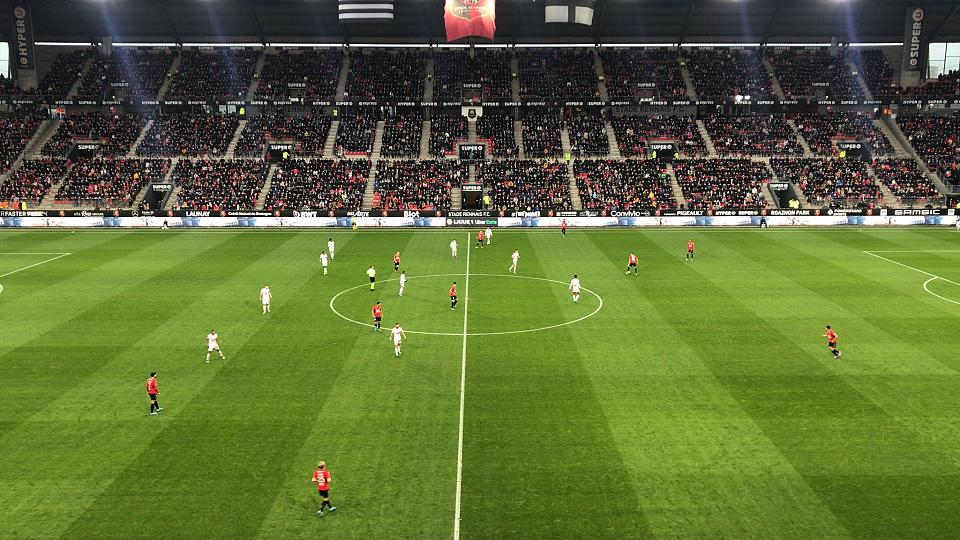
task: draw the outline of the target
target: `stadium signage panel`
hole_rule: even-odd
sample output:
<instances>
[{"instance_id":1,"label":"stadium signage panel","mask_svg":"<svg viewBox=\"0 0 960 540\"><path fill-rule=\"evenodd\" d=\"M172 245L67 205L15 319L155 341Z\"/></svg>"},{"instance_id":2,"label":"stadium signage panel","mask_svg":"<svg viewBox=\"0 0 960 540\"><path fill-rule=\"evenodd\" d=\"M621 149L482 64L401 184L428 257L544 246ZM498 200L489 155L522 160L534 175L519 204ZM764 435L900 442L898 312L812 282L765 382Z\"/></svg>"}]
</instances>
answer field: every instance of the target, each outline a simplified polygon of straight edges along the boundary
<instances>
[{"instance_id":1,"label":"stadium signage panel","mask_svg":"<svg viewBox=\"0 0 960 540\"><path fill-rule=\"evenodd\" d=\"M290 82L286 85L290 88L305 88L307 87L306 83L302 82Z\"/></svg>"},{"instance_id":2,"label":"stadium signage panel","mask_svg":"<svg viewBox=\"0 0 960 540\"><path fill-rule=\"evenodd\" d=\"M463 83L462 86L463 89L482 89L482 84L480 83Z\"/></svg>"},{"instance_id":3,"label":"stadium signage panel","mask_svg":"<svg viewBox=\"0 0 960 540\"><path fill-rule=\"evenodd\" d=\"M660 143L653 143L649 145L649 148L653 150L670 150L674 149L675 144L671 143L658 142Z\"/></svg>"},{"instance_id":4,"label":"stadium signage panel","mask_svg":"<svg viewBox=\"0 0 960 540\"><path fill-rule=\"evenodd\" d=\"M774 191L785 191L789 189L789 184L785 182L770 182L769 185L770 189Z\"/></svg>"},{"instance_id":5,"label":"stadium signage panel","mask_svg":"<svg viewBox=\"0 0 960 540\"><path fill-rule=\"evenodd\" d=\"M32 25L32 17L31 6L27 3L13 5L13 12L16 62L17 69L28 70L36 69L34 36Z\"/></svg>"},{"instance_id":6,"label":"stadium signage panel","mask_svg":"<svg viewBox=\"0 0 960 540\"><path fill-rule=\"evenodd\" d=\"M924 41L925 19L925 8L921 7L913 7L906 10L903 56L903 68L905 71L916 72L922 70L925 45Z\"/></svg>"},{"instance_id":7,"label":"stadium signage panel","mask_svg":"<svg viewBox=\"0 0 960 540\"><path fill-rule=\"evenodd\" d=\"M463 184L461 188L461 192L482 192L483 188L481 184Z\"/></svg>"}]
</instances>

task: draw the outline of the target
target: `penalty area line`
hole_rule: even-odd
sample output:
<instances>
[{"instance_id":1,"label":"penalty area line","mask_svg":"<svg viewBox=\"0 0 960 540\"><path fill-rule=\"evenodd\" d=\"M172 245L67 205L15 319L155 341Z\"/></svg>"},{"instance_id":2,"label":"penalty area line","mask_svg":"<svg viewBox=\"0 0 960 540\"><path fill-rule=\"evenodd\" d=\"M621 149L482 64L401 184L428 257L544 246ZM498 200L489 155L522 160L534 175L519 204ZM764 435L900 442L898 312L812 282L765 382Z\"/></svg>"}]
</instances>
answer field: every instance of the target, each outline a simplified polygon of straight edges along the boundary
<instances>
[{"instance_id":1,"label":"penalty area line","mask_svg":"<svg viewBox=\"0 0 960 540\"><path fill-rule=\"evenodd\" d=\"M922 287L924 291L938 298L960 306L960 301L953 300L940 295L934 292L929 289L929 284L934 281L940 280L960 287L960 283L926 271L894 260L877 254L878 253L927 253L950 252L955 250L939 250L917 251L910 251L906 250L900 251L886 251L874 252L865 250L861 252L869 255L928 276L930 278L923 283Z\"/></svg>"},{"instance_id":2,"label":"penalty area line","mask_svg":"<svg viewBox=\"0 0 960 540\"><path fill-rule=\"evenodd\" d=\"M9 272L0 275L0 279L20 272L61 258L73 254L71 253L62 253L56 256ZM12 255L26 254L28 253L15 253ZM2 253L1 255L11 255L6 253Z\"/></svg>"}]
</instances>

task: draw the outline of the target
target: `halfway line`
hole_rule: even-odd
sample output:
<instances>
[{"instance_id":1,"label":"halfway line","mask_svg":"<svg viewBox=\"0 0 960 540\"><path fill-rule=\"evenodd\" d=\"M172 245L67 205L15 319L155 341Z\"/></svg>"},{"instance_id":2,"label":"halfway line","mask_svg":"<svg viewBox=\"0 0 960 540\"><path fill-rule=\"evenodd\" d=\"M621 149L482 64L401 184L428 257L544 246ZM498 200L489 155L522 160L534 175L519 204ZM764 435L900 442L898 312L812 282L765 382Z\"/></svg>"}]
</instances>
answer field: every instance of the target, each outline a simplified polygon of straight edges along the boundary
<instances>
[{"instance_id":1,"label":"halfway line","mask_svg":"<svg viewBox=\"0 0 960 540\"><path fill-rule=\"evenodd\" d=\"M467 265L464 288L464 306L463 329L462 357L460 387L459 420L457 458L457 470L455 507L454 540L459 540L460 534L462 474L463 454L464 422L465 377L467 354L468 320L469 287L470 265L470 256L471 250L469 246L472 234L468 233L465 246L467 253Z\"/></svg>"}]
</instances>

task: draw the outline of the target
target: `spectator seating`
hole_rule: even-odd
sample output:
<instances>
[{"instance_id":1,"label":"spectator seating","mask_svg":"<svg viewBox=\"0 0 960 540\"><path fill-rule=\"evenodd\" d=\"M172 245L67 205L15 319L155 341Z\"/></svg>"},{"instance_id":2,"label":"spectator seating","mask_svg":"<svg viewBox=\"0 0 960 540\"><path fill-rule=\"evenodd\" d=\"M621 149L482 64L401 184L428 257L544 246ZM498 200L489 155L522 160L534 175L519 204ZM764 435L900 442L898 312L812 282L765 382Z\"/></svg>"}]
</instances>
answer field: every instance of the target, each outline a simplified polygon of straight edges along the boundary
<instances>
[{"instance_id":1,"label":"spectator seating","mask_svg":"<svg viewBox=\"0 0 960 540\"><path fill-rule=\"evenodd\" d=\"M125 98L156 99L175 58L175 53L172 49L151 50L123 47L114 47L111 57L97 56L84 76L77 96L82 99L121 99Z\"/></svg>"},{"instance_id":2,"label":"spectator seating","mask_svg":"<svg viewBox=\"0 0 960 540\"><path fill-rule=\"evenodd\" d=\"M947 74L940 74L936 80L926 82L923 86L905 88L903 94L905 97L909 97L917 99L956 99L960 94L960 71L955 70Z\"/></svg>"},{"instance_id":3,"label":"spectator seating","mask_svg":"<svg viewBox=\"0 0 960 540\"><path fill-rule=\"evenodd\" d=\"M876 127L870 114L864 111L842 111L819 114L794 114L789 117L794 120L798 130L803 137L814 154L828 156L837 154L836 149L833 145L835 140L853 140L867 144L874 155L888 155L893 153L893 147L880 129Z\"/></svg>"},{"instance_id":4,"label":"spectator seating","mask_svg":"<svg viewBox=\"0 0 960 540\"><path fill-rule=\"evenodd\" d=\"M661 116L623 115L612 117L611 121L621 154L625 157L644 156L649 143L655 141L672 141L676 143L679 151L683 155L693 157L707 154L707 150L694 118L680 115Z\"/></svg>"},{"instance_id":5,"label":"spectator seating","mask_svg":"<svg viewBox=\"0 0 960 540\"><path fill-rule=\"evenodd\" d=\"M740 95L749 96L754 100L762 98L770 99L773 95L771 79L764 66L759 52L754 49L691 49L686 52L690 74L699 98L722 98Z\"/></svg>"},{"instance_id":6,"label":"spectator seating","mask_svg":"<svg viewBox=\"0 0 960 540\"><path fill-rule=\"evenodd\" d=\"M296 50L281 49L276 54L266 54L264 65L259 77L259 83L255 92L256 99L284 99L293 96L321 99L331 99L335 97L338 77L340 72L343 54L340 48L324 48Z\"/></svg>"},{"instance_id":7,"label":"spectator seating","mask_svg":"<svg viewBox=\"0 0 960 540\"><path fill-rule=\"evenodd\" d=\"M673 193L670 179L658 161L632 159L622 160L598 159L596 160L578 160L574 162L574 172L583 208L589 210L624 211L650 209L674 209L677 204Z\"/></svg>"},{"instance_id":8,"label":"spectator seating","mask_svg":"<svg viewBox=\"0 0 960 540\"><path fill-rule=\"evenodd\" d=\"M387 210L448 210L450 206L450 192L452 186L458 186L468 178L467 166L455 160L429 160L425 161L403 160L391 160L378 163L375 179L375 192L373 208Z\"/></svg>"},{"instance_id":9,"label":"spectator seating","mask_svg":"<svg viewBox=\"0 0 960 540\"><path fill-rule=\"evenodd\" d=\"M570 140L571 152L574 156L585 156L608 155L610 150L604 119L597 113L588 112L571 116L566 123Z\"/></svg>"},{"instance_id":10,"label":"spectator seating","mask_svg":"<svg viewBox=\"0 0 960 540\"><path fill-rule=\"evenodd\" d=\"M457 142L466 142L468 138L467 118L459 114L434 114L431 119L429 146L429 152L431 156L440 158L448 154L456 155Z\"/></svg>"},{"instance_id":11,"label":"spectator seating","mask_svg":"<svg viewBox=\"0 0 960 540\"><path fill-rule=\"evenodd\" d=\"M39 203L48 195L52 186L56 183L66 174L68 165L67 160L60 158L45 158L34 160L26 160L14 171L8 179L0 184L0 201L30 201L34 203Z\"/></svg>"},{"instance_id":12,"label":"spectator seating","mask_svg":"<svg viewBox=\"0 0 960 540\"><path fill-rule=\"evenodd\" d=\"M239 125L239 118L233 115L210 115L183 113L175 113L157 118L136 150L140 156L218 156L224 154Z\"/></svg>"},{"instance_id":13,"label":"spectator seating","mask_svg":"<svg viewBox=\"0 0 960 540\"><path fill-rule=\"evenodd\" d=\"M956 185L960 179L958 172L960 165L960 116L924 115L899 115L897 119L899 127L913 147L931 169L937 171L944 180Z\"/></svg>"},{"instance_id":14,"label":"spectator seating","mask_svg":"<svg viewBox=\"0 0 960 540\"><path fill-rule=\"evenodd\" d=\"M707 210L729 208L763 208L766 202L762 187L769 181L769 173L764 163L743 159L693 159L674 162L675 175L685 197L684 205L686 209Z\"/></svg>"},{"instance_id":15,"label":"spectator seating","mask_svg":"<svg viewBox=\"0 0 960 540\"><path fill-rule=\"evenodd\" d=\"M782 91L787 99L817 96L821 94L834 98L863 98L863 91L859 83L845 62L843 48L839 55L833 55L828 47L819 47L812 50L784 48L768 52L767 57L775 72Z\"/></svg>"},{"instance_id":16,"label":"spectator seating","mask_svg":"<svg viewBox=\"0 0 960 540\"><path fill-rule=\"evenodd\" d=\"M377 121L373 110L366 108L353 108L340 116L339 125L336 136L337 154L341 157L348 154L361 154L369 156L372 151Z\"/></svg>"},{"instance_id":17,"label":"spectator seating","mask_svg":"<svg viewBox=\"0 0 960 540\"><path fill-rule=\"evenodd\" d=\"M100 154L107 157L126 155L149 120L145 116L133 113L112 115L96 112L69 115L63 119L56 132L44 146L43 154L53 156L66 156L75 141L100 141Z\"/></svg>"},{"instance_id":18,"label":"spectator seating","mask_svg":"<svg viewBox=\"0 0 960 540\"><path fill-rule=\"evenodd\" d=\"M888 187L894 195L909 204L920 202L925 203L939 200L941 195L935 186L927 177L914 160L904 159L887 158L874 160L872 166L874 173L878 180Z\"/></svg>"},{"instance_id":19,"label":"spectator seating","mask_svg":"<svg viewBox=\"0 0 960 540\"><path fill-rule=\"evenodd\" d=\"M181 189L177 198L177 207L183 209L214 211L226 209L253 209L265 182L269 167L265 161L244 159L238 160L210 159L199 159L195 160L181 159L173 173L173 178Z\"/></svg>"},{"instance_id":20,"label":"spectator seating","mask_svg":"<svg viewBox=\"0 0 960 540\"><path fill-rule=\"evenodd\" d=\"M668 48L628 48L620 49L602 48L599 53L603 67L608 96L612 99L635 98L645 94L663 98L687 98L687 91L682 76L676 49Z\"/></svg>"},{"instance_id":21,"label":"spectator seating","mask_svg":"<svg viewBox=\"0 0 960 540\"><path fill-rule=\"evenodd\" d=\"M423 125L423 117L422 110L417 108L397 112L395 116L388 117L385 121L380 155L386 157L419 157Z\"/></svg>"},{"instance_id":22,"label":"spectator seating","mask_svg":"<svg viewBox=\"0 0 960 540\"><path fill-rule=\"evenodd\" d=\"M350 66L346 84L346 97L370 99L404 99L417 100L422 99L427 60L425 53L415 50L385 50L353 49L350 54Z\"/></svg>"},{"instance_id":23,"label":"spectator seating","mask_svg":"<svg viewBox=\"0 0 960 540\"><path fill-rule=\"evenodd\" d=\"M854 64L859 70L874 98L880 100L897 98L901 93L903 89L895 82L893 77L894 73L883 51L879 49L855 49L850 52Z\"/></svg>"},{"instance_id":24,"label":"spectator seating","mask_svg":"<svg viewBox=\"0 0 960 540\"><path fill-rule=\"evenodd\" d=\"M38 93L44 96L55 98L62 98L67 96L73 86L80 77L84 66L93 55L93 49L83 49L58 54L38 85Z\"/></svg>"},{"instance_id":25,"label":"spectator seating","mask_svg":"<svg viewBox=\"0 0 960 540\"><path fill-rule=\"evenodd\" d=\"M483 115L477 119L477 137L479 141L487 141L492 143L490 147L491 153L494 157L518 157L519 150L515 136L513 116L507 114L497 113L490 111L485 111Z\"/></svg>"},{"instance_id":26,"label":"spectator seating","mask_svg":"<svg viewBox=\"0 0 960 540\"><path fill-rule=\"evenodd\" d=\"M553 113L531 111L527 112L523 120L522 127L523 143L526 156L530 158L539 157L557 157L562 155L561 130L562 123L560 115Z\"/></svg>"},{"instance_id":27,"label":"spectator seating","mask_svg":"<svg viewBox=\"0 0 960 540\"><path fill-rule=\"evenodd\" d=\"M483 162L477 165L476 178L489 188L494 206L500 210L515 210L528 211L545 210L564 211L572 209L569 178L566 164L560 161L526 160L503 160Z\"/></svg>"},{"instance_id":28,"label":"spectator seating","mask_svg":"<svg viewBox=\"0 0 960 540\"><path fill-rule=\"evenodd\" d=\"M259 48L244 48L232 49L218 48L212 52L194 49L182 49L179 69L174 77L166 97L170 99L199 99L218 98L245 99L261 52Z\"/></svg>"},{"instance_id":29,"label":"spectator seating","mask_svg":"<svg viewBox=\"0 0 960 540\"><path fill-rule=\"evenodd\" d=\"M434 52L433 87L434 100L459 100L462 96L463 84L482 84L481 94L484 99L500 99L507 100L512 97L510 63L511 65L511 52L501 49L474 49L473 55L467 51L453 49Z\"/></svg>"},{"instance_id":30,"label":"spectator seating","mask_svg":"<svg viewBox=\"0 0 960 540\"><path fill-rule=\"evenodd\" d=\"M266 197L264 209L269 210L304 209L329 210L360 210L371 165L370 160L363 160L291 159L278 164Z\"/></svg>"},{"instance_id":31,"label":"spectator seating","mask_svg":"<svg viewBox=\"0 0 960 540\"><path fill-rule=\"evenodd\" d=\"M138 194L149 182L163 179L171 165L168 159L96 158L91 160L82 160L75 163L68 173L57 195L57 200L102 207L111 207L122 208L131 207Z\"/></svg>"},{"instance_id":32,"label":"spectator seating","mask_svg":"<svg viewBox=\"0 0 960 540\"><path fill-rule=\"evenodd\" d=\"M771 166L780 181L794 183L806 197L810 204L819 207L829 206L836 207L856 207L862 204L879 202L882 198L879 187L868 173L866 162L856 159L790 158L772 158Z\"/></svg>"},{"instance_id":33,"label":"spectator seating","mask_svg":"<svg viewBox=\"0 0 960 540\"><path fill-rule=\"evenodd\" d=\"M791 155L802 156L802 149L797 141L795 133L782 114L758 114L738 116L716 115L707 117L703 121L718 154L727 155L787 156Z\"/></svg>"},{"instance_id":34,"label":"spectator seating","mask_svg":"<svg viewBox=\"0 0 960 540\"><path fill-rule=\"evenodd\" d=\"M520 97L525 98L589 98L598 96L598 82L592 50L559 49L555 50L531 49L518 50Z\"/></svg>"},{"instance_id":35,"label":"spectator seating","mask_svg":"<svg viewBox=\"0 0 960 540\"><path fill-rule=\"evenodd\" d=\"M250 117L239 138L234 154L239 157L262 157L265 153L267 143L271 141L293 141L296 149L291 153L298 156L321 156L331 125L330 116L308 114L295 116L265 115Z\"/></svg>"},{"instance_id":36,"label":"spectator seating","mask_svg":"<svg viewBox=\"0 0 960 540\"><path fill-rule=\"evenodd\" d=\"M0 114L0 174L7 172L24 150L42 123L43 117L35 112L25 114Z\"/></svg>"}]
</instances>

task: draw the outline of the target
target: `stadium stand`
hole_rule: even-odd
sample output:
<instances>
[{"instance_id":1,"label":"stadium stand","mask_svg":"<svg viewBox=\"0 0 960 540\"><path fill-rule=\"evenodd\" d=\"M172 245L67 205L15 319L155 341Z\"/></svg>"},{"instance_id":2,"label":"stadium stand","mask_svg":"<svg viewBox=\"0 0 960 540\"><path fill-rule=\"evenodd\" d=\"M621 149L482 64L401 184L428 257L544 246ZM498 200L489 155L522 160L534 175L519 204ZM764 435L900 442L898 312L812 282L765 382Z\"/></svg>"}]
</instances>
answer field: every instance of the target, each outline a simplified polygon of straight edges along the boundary
<instances>
[{"instance_id":1,"label":"stadium stand","mask_svg":"<svg viewBox=\"0 0 960 540\"><path fill-rule=\"evenodd\" d=\"M672 141L677 144L679 152L690 157L706 155L706 146L693 118L688 116L677 115L665 116L621 115L612 117L611 121L621 154L625 157L644 156L649 143L653 141Z\"/></svg>"},{"instance_id":2,"label":"stadium stand","mask_svg":"<svg viewBox=\"0 0 960 540\"><path fill-rule=\"evenodd\" d=\"M764 163L743 159L698 159L674 162L676 177L685 197L684 206L687 209L753 208L764 207L766 202L763 192L763 184L769 181L769 173Z\"/></svg>"},{"instance_id":3,"label":"stadium stand","mask_svg":"<svg viewBox=\"0 0 960 540\"><path fill-rule=\"evenodd\" d=\"M955 185L959 183L958 166L960 162L960 151L958 151L958 141L960 141L960 116L924 115L898 115L897 123L911 145L924 160L930 169L938 172L945 181Z\"/></svg>"},{"instance_id":4,"label":"stadium stand","mask_svg":"<svg viewBox=\"0 0 960 540\"><path fill-rule=\"evenodd\" d=\"M266 55L263 69L260 74L255 96L258 99L283 99L293 96L322 99L332 99L335 95L343 55L339 47L318 49L293 50L283 49Z\"/></svg>"},{"instance_id":5,"label":"stadium stand","mask_svg":"<svg viewBox=\"0 0 960 540\"><path fill-rule=\"evenodd\" d=\"M560 211L572 209L569 179L566 165L558 161L530 160L503 160L482 163L477 166L476 177L486 186L490 188L493 205L500 210L514 209L527 211L542 210L553 210Z\"/></svg>"},{"instance_id":6,"label":"stadium stand","mask_svg":"<svg viewBox=\"0 0 960 540\"><path fill-rule=\"evenodd\" d=\"M173 79L166 98L175 99L201 99L218 98L245 99L249 88L260 53L260 49L242 48L219 48L214 51L206 51L194 49L185 49L181 51L181 59L179 68Z\"/></svg>"},{"instance_id":7,"label":"stadium stand","mask_svg":"<svg viewBox=\"0 0 960 540\"><path fill-rule=\"evenodd\" d=\"M336 135L337 155L341 157L349 154L369 156L372 150L377 123L374 111L369 108L359 108L355 107L340 116L339 125Z\"/></svg>"},{"instance_id":8,"label":"stadium stand","mask_svg":"<svg viewBox=\"0 0 960 540\"><path fill-rule=\"evenodd\" d=\"M783 114L755 114L741 116L715 115L707 117L703 121L717 152L722 155L740 155L763 156L786 155L802 155L802 149L796 139L796 135Z\"/></svg>"},{"instance_id":9,"label":"stadium stand","mask_svg":"<svg viewBox=\"0 0 960 540\"><path fill-rule=\"evenodd\" d=\"M444 159L419 161L409 160L400 160L382 161L378 165L375 177L375 191L373 208L387 210L449 210L451 201L450 192L452 186L458 186L468 178L467 166L457 161Z\"/></svg>"},{"instance_id":10,"label":"stadium stand","mask_svg":"<svg viewBox=\"0 0 960 540\"><path fill-rule=\"evenodd\" d=\"M555 50L524 49L518 52L520 94L521 98L560 98L567 97L586 98L598 96L598 83L592 50L559 49Z\"/></svg>"},{"instance_id":11,"label":"stadium stand","mask_svg":"<svg viewBox=\"0 0 960 540\"><path fill-rule=\"evenodd\" d=\"M863 98L863 90L845 62L845 51L841 48L835 56L826 46L812 49L776 49L769 51L767 57L774 70L783 93L787 99L816 96L823 92L825 96L840 98Z\"/></svg>"},{"instance_id":12,"label":"stadium stand","mask_svg":"<svg viewBox=\"0 0 960 540\"><path fill-rule=\"evenodd\" d=\"M0 115L0 173L6 173L25 149L44 118L39 114L33 113L25 114L6 114Z\"/></svg>"},{"instance_id":13,"label":"stadium stand","mask_svg":"<svg viewBox=\"0 0 960 540\"><path fill-rule=\"evenodd\" d=\"M612 98L635 98L648 93L653 96L664 98L688 98L686 87L682 77L676 50L665 48L637 48L617 49L603 48L599 53L603 67L608 95Z\"/></svg>"},{"instance_id":14,"label":"stadium stand","mask_svg":"<svg viewBox=\"0 0 960 540\"><path fill-rule=\"evenodd\" d=\"M181 189L177 197L176 208L217 211L225 209L253 209L265 182L268 170L267 164L262 160L182 159L173 171L172 177Z\"/></svg>"},{"instance_id":15,"label":"stadium stand","mask_svg":"<svg viewBox=\"0 0 960 540\"><path fill-rule=\"evenodd\" d=\"M137 153L142 156L201 156L205 155L218 156L225 152L239 124L239 118L234 115L209 115L185 113L174 113L156 119L137 149Z\"/></svg>"},{"instance_id":16,"label":"stadium stand","mask_svg":"<svg viewBox=\"0 0 960 540\"><path fill-rule=\"evenodd\" d=\"M874 99L895 99L902 93L902 88L895 82L893 77L894 73L883 51L879 49L853 49L850 55L854 65L858 68Z\"/></svg>"},{"instance_id":17,"label":"stadium stand","mask_svg":"<svg viewBox=\"0 0 960 540\"><path fill-rule=\"evenodd\" d=\"M561 117L556 113L538 112L531 110L523 117L522 127L523 144L527 157L556 157L562 154L561 132L562 124Z\"/></svg>"},{"instance_id":18,"label":"stadium stand","mask_svg":"<svg viewBox=\"0 0 960 540\"><path fill-rule=\"evenodd\" d=\"M284 142L292 140L295 144L294 155L305 156L317 156L322 154L331 125L330 116L306 114L293 116L265 115L250 117L238 140L234 155L240 157L260 157L264 155L267 143L271 141Z\"/></svg>"},{"instance_id":19,"label":"stadium stand","mask_svg":"<svg viewBox=\"0 0 960 540\"><path fill-rule=\"evenodd\" d=\"M133 113L121 114L109 114L97 112L89 112L69 115L63 119L56 132L43 148L43 154L53 156L66 156L76 141L92 142L101 142L99 153L105 157L126 155L149 120L145 116Z\"/></svg>"},{"instance_id":20,"label":"stadium stand","mask_svg":"<svg viewBox=\"0 0 960 540\"><path fill-rule=\"evenodd\" d=\"M48 70L38 85L38 93L44 96L55 98L62 98L66 96L79 78L86 63L94 54L93 49L83 49L58 54Z\"/></svg>"},{"instance_id":21,"label":"stadium stand","mask_svg":"<svg viewBox=\"0 0 960 540\"><path fill-rule=\"evenodd\" d=\"M818 207L855 207L862 204L879 203L882 197L879 187L869 175L866 162L856 159L787 158L772 158L771 166L780 181L793 183L799 188L811 205Z\"/></svg>"},{"instance_id":22,"label":"stadium stand","mask_svg":"<svg viewBox=\"0 0 960 540\"><path fill-rule=\"evenodd\" d=\"M429 143L429 152L431 156L441 158L447 155L456 155L457 142L466 142L468 138L467 118L459 114L435 114L431 120Z\"/></svg>"},{"instance_id":23,"label":"stadium stand","mask_svg":"<svg viewBox=\"0 0 960 540\"><path fill-rule=\"evenodd\" d=\"M82 80L77 96L82 99L114 99L127 98L156 99L159 90L163 84L175 57L174 51L168 49L156 50L146 50L118 46L109 57L97 55Z\"/></svg>"},{"instance_id":24,"label":"stadium stand","mask_svg":"<svg viewBox=\"0 0 960 540\"><path fill-rule=\"evenodd\" d=\"M906 159L887 158L874 160L872 166L874 173L878 180L888 187L893 194L907 204L924 204L938 201L942 197L935 186L927 177L915 161Z\"/></svg>"},{"instance_id":25,"label":"stadium stand","mask_svg":"<svg viewBox=\"0 0 960 540\"><path fill-rule=\"evenodd\" d=\"M423 126L423 114L421 109L417 108L398 112L396 115L387 117L384 124L384 130L381 149L381 156L388 157L419 157L421 137Z\"/></svg>"},{"instance_id":26,"label":"stadium stand","mask_svg":"<svg viewBox=\"0 0 960 540\"><path fill-rule=\"evenodd\" d=\"M687 49L685 53L692 80L699 98L716 98L740 95L749 96L753 99L771 98L773 94L771 79L764 66L759 52L752 49Z\"/></svg>"},{"instance_id":27,"label":"stadium stand","mask_svg":"<svg viewBox=\"0 0 960 540\"><path fill-rule=\"evenodd\" d=\"M130 207L138 194L149 182L163 179L170 166L170 161L166 159L135 159L129 158L111 159L97 158L90 160L82 160L74 164L68 173L57 195L58 201L68 201L80 205L94 205L102 208L109 207Z\"/></svg>"},{"instance_id":28,"label":"stadium stand","mask_svg":"<svg viewBox=\"0 0 960 540\"><path fill-rule=\"evenodd\" d=\"M477 119L477 136L479 141L485 141L490 143L491 154L495 157L519 157L519 148L515 139L513 117L509 115L485 111L484 115Z\"/></svg>"},{"instance_id":29,"label":"stadium stand","mask_svg":"<svg viewBox=\"0 0 960 540\"><path fill-rule=\"evenodd\" d=\"M433 91L435 99L446 100L461 99L464 84L482 84L481 94L484 99L510 99L512 94L510 65L511 53L506 50L474 49L473 53L457 50L443 50L435 52L433 74L434 82Z\"/></svg>"},{"instance_id":30,"label":"stadium stand","mask_svg":"<svg viewBox=\"0 0 960 540\"><path fill-rule=\"evenodd\" d=\"M940 74L936 80L928 81L921 86L905 88L902 94L905 97L920 99L954 99L960 96L960 71L955 70L947 74Z\"/></svg>"},{"instance_id":31,"label":"stadium stand","mask_svg":"<svg viewBox=\"0 0 960 540\"><path fill-rule=\"evenodd\" d=\"M50 193L51 187L63 177L67 171L68 163L64 158L45 158L41 159L24 161L11 175L5 182L0 183L0 201L7 201L15 203L19 201L29 201L33 203L40 203Z\"/></svg>"},{"instance_id":32,"label":"stadium stand","mask_svg":"<svg viewBox=\"0 0 960 540\"><path fill-rule=\"evenodd\" d=\"M301 209L334 210L360 210L371 165L370 160L321 160L290 159L279 164L274 174L266 199L264 209L271 210Z\"/></svg>"},{"instance_id":33,"label":"stadium stand","mask_svg":"<svg viewBox=\"0 0 960 540\"><path fill-rule=\"evenodd\" d=\"M820 114L793 114L788 117L795 121L798 130L814 154L828 156L838 153L833 143L838 140L846 140L867 143L873 155L888 155L893 153L893 147L883 132L874 125L872 115L865 111L844 111L840 112L828 112Z\"/></svg>"},{"instance_id":34,"label":"stadium stand","mask_svg":"<svg viewBox=\"0 0 960 540\"><path fill-rule=\"evenodd\" d=\"M415 50L391 50L353 49L350 54L350 66L345 89L347 97L370 99L419 99L423 97L425 75L427 60L425 53Z\"/></svg>"},{"instance_id":35,"label":"stadium stand","mask_svg":"<svg viewBox=\"0 0 960 540\"><path fill-rule=\"evenodd\" d=\"M592 156L609 154L610 149L606 131L604 119L596 112L584 112L570 116L566 121L570 141L571 153L575 156Z\"/></svg>"},{"instance_id":36,"label":"stadium stand","mask_svg":"<svg viewBox=\"0 0 960 540\"><path fill-rule=\"evenodd\" d=\"M575 160L574 171L583 208L589 210L624 211L647 209L675 209L677 204L672 191L671 181L660 163L656 161L632 159L624 160L598 159L594 160Z\"/></svg>"}]
</instances>

